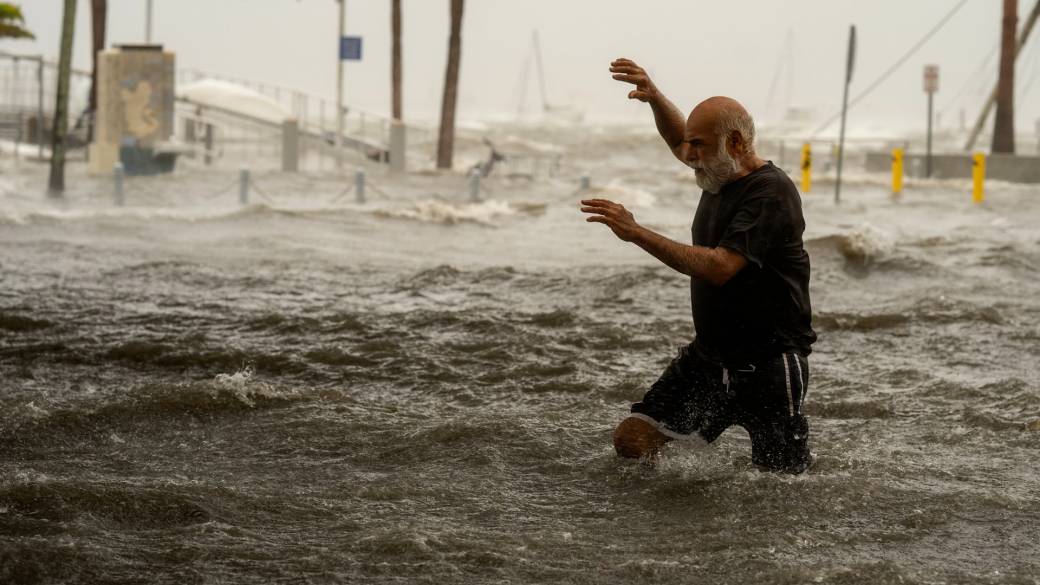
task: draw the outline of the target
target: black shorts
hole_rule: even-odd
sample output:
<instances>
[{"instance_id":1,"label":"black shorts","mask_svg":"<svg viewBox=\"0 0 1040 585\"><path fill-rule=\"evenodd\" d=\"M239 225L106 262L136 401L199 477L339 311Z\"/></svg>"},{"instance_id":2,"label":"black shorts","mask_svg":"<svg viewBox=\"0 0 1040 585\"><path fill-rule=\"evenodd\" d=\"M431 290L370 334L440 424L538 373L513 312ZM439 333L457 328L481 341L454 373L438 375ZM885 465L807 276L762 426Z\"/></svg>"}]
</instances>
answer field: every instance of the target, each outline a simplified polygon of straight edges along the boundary
<instances>
[{"instance_id":1,"label":"black shorts","mask_svg":"<svg viewBox=\"0 0 1040 585\"><path fill-rule=\"evenodd\" d=\"M808 422L801 409L808 384L808 363L805 357L794 353L783 354L772 359L727 369L702 357L692 344L680 348L678 354L641 400L631 406L632 416L653 424L660 432L673 439L688 440L705 444L712 442L731 425L739 425L747 431L751 439L753 463L771 470L800 473L812 463L808 445Z\"/></svg>"}]
</instances>

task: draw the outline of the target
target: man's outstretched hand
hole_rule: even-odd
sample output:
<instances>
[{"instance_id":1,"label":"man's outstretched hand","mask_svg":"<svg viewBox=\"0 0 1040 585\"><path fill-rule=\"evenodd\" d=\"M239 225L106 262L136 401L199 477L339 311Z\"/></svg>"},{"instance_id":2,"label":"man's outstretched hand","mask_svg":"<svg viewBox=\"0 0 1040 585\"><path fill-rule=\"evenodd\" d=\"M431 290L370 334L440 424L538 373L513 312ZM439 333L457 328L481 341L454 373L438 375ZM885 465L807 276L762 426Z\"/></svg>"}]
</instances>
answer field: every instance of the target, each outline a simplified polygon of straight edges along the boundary
<instances>
[{"instance_id":1,"label":"man's outstretched hand","mask_svg":"<svg viewBox=\"0 0 1040 585\"><path fill-rule=\"evenodd\" d=\"M657 96L658 91L656 87L645 70L634 62L626 58L619 58L611 62L610 69L614 79L630 83L636 86L634 90L630 91L628 95L629 99L636 99L646 103Z\"/></svg>"},{"instance_id":2,"label":"man's outstretched hand","mask_svg":"<svg viewBox=\"0 0 1040 585\"><path fill-rule=\"evenodd\" d=\"M608 226L619 239L628 242L634 241L642 228L634 219L634 215L622 205L605 199L587 199L581 201L581 211L590 214L586 221L602 223Z\"/></svg>"}]
</instances>

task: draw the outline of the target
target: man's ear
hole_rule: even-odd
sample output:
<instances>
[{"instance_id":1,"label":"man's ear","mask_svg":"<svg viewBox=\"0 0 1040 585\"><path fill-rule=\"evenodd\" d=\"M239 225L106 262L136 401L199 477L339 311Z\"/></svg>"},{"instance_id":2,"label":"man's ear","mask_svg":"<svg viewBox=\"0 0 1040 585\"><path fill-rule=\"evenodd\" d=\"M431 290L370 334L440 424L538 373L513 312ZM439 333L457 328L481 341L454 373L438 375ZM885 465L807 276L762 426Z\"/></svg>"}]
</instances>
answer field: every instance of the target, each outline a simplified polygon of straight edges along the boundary
<instances>
[{"instance_id":1,"label":"man's ear","mask_svg":"<svg viewBox=\"0 0 1040 585\"><path fill-rule=\"evenodd\" d=\"M729 149L735 159L741 157L745 154L744 143L742 137L739 131L733 130L727 138Z\"/></svg>"}]
</instances>

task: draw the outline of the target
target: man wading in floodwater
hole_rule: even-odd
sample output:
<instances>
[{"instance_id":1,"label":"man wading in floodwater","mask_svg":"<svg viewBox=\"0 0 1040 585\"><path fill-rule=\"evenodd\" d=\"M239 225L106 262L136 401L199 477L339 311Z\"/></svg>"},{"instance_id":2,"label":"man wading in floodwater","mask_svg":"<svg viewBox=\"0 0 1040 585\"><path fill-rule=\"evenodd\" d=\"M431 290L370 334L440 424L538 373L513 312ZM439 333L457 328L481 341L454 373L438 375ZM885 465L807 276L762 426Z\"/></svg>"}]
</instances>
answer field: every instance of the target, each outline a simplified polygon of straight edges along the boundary
<instances>
[{"instance_id":1,"label":"man wading in floodwater","mask_svg":"<svg viewBox=\"0 0 1040 585\"><path fill-rule=\"evenodd\" d=\"M643 68L626 58L611 62L612 78L636 85L628 96L651 105L659 133L678 159L694 169L697 184L703 190L692 225L693 245L680 244L640 225L623 205L602 199L583 199L581 211L592 214L586 221L606 224L620 240L634 243L670 267L690 277L695 340L683 348L614 432L614 448L622 457L654 459L662 445L674 439L708 444L733 424L745 427L751 438L753 463L769 470L800 473L809 468L808 423L801 411L809 380L807 356L816 337L812 329L809 290L810 263L801 238L805 225L798 191L784 172L755 155L753 119L737 101L724 97L709 98L695 107L686 122L675 105L660 93Z\"/></svg>"}]
</instances>

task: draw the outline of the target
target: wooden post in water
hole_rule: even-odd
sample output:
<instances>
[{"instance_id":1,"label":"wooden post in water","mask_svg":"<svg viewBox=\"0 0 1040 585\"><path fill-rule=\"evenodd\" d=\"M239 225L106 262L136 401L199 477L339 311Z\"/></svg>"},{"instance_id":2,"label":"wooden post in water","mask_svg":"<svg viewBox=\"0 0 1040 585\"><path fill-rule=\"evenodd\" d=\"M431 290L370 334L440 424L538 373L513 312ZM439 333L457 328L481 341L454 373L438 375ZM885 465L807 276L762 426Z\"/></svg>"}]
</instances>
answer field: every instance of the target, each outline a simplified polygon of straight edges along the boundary
<instances>
[{"instance_id":1,"label":"wooden post in water","mask_svg":"<svg viewBox=\"0 0 1040 585\"><path fill-rule=\"evenodd\" d=\"M448 169L452 167L454 144L458 81L461 56L461 29L463 13L463 0L451 0L451 30L449 40L449 50L442 103L442 107L437 154L437 168Z\"/></svg>"},{"instance_id":2,"label":"wooden post in water","mask_svg":"<svg viewBox=\"0 0 1040 585\"><path fill-rule=\"evenodd\" d=\"M49 196L58 197L63 196L65 185L64 177L65 147L68 119L69 85L70 81L72 49L75 28L76 0L65 0L63 17L55 111L53 126L52 151L48 189Z\"/></svg>"}]
</instances>

